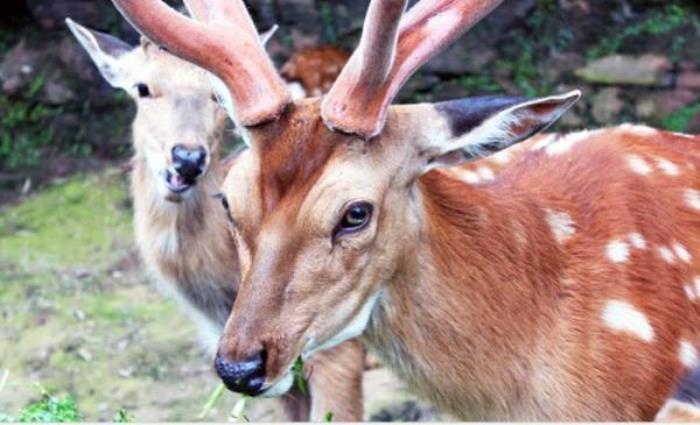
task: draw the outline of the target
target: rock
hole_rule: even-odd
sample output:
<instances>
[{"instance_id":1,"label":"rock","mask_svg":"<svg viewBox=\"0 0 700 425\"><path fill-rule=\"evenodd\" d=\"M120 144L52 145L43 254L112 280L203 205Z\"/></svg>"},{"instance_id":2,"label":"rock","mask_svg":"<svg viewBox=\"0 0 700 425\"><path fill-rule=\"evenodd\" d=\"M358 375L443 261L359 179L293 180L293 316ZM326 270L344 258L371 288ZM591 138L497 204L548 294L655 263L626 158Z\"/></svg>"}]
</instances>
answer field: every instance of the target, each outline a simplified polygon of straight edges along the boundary
<instances>
[{"instance_id":1,"label":"rock","mask_svg":"<svg viewBox=\"0 0 700 425\"><path fill-rule=\"evenodd\" d=\"M488 47L479 49L467 50L464 45L459 43L454 45L431 60L423 67L424 71L432 73L441 76L460 76L469 73L477 73L497 58L497 52L493 49Z\"/></svg>"},{"instance_id":2,"label":"rock","mask_svg":"<svg viewBox=\"0 0 700 425\"><path fill-rule=\"evenodd\" d=\"M38 69L40 69L42 62L42 56L40 51L28 47L28 43L23 39L16 45L9 50L0 64L0 82L2 85L2 89L5 94L13 96L17 95L28 88L32 80L36 78Z\"/></svg>"},{"instance_id":3,"label":"rock","mask_svg":"<svg viewBox=\"0 0 700 425\"><path fill-rule=\"evenodd\" d=\"M672 81L670 72L672 67L671 63L665 56L651 55L634 56L624 55L613 55L589 62L586 66L575 71L575 75L591 83L650 86L669 86Z\"/></svg>"},{"instance_id":4,"label":"rock","mask_svg":"<svg viewBox=\"0 0 700 425\"><path fill-rule=\"evenodd\" d=\"M700 99L700 92L680 87L674 90L665 90L656 92L640 99L636 106L636 113L639 118L655 122L659 122L675 111L681 108L692 104Z\"/></svg>"},{"instance_id":5,"label":"rock","mask_svg":"<svg viewBox=\"0 0 700 425\"><path fill-rule=\"evenodd\" d=\"M676 83L678 87L692 89L700 89L700 71L685 71L680 74L677 79Z\"/></svg>"},{"instance_id":6,"label":"rock","mask_svg":"<svg viewBox=\"0 0 700 425\"><path fill-rule=\"evenodd\" d=\"M101 22L99 2L88 0L27 0L26 2L28 7L36 21L46 30L55 30L64 28L65 24L64 21L66 17L70 17L84 25L95 27L99 27Z\"/></svg>"},{"instance_id":7,"label":"rock","mask_svg":"<svg viewBox=\"0 0 700 425\"><path fill-rule=\"evenodd\" d=\"M576 69L585 65L585 58L580 54L572 52L554 52L551 57L547 58L542 64L538 66L541 74L548 82L555 83L561 81L562 75L570 73Z\"/></svg>"},{"instance_id":8,"label":"rock","mask_svg":"<svg viewBox=\"0 0 700 425\"><path fill-rule=\"evenodd\" d=\"M595 120L600 124L609 124L615 121L623 109L625 104L620 98L620 88L606 88L595 94L592 99L591 112Z\"/></svg>"}]
</instances>

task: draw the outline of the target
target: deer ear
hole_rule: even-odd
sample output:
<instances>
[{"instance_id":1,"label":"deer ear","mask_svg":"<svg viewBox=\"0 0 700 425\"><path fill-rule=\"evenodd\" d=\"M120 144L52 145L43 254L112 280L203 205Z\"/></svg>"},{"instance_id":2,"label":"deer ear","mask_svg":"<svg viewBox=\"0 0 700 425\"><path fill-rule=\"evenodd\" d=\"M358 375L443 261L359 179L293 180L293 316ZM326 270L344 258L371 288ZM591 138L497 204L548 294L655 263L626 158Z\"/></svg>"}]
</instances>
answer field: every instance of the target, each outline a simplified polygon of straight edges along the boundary
<instances>
[{"instance_id":1,"label":"deer ear","mask_svg":"<svg viewBox=\"0 0 700 425\"><path fill-rule=\"evenodd\" d=\"M522 141L547 128L563 115L581 97L581 92L576 90L565 94L529 100L523 98L505 97L479 97L438 103L433 105L445 126L442 131L433 129L434 133L426 137L427 143L420 148L427 158L426 171L443 166L449 166L472 161L489 156Z\"/></svg>"},{"instance_id":2,"label":"deer ear","mask_svg":"<svg viewBox=\"0 0 700 425\"><path fill-rule=\"evenodd\" d=\"M86 28L67 18L66 23L73 34L93 61L102 75L113 87L127 89L130 87L128 71L123 64L119 61L120 57L134 49L133 47L121 40L113 36Z\"/></svg>"}]
</instances>

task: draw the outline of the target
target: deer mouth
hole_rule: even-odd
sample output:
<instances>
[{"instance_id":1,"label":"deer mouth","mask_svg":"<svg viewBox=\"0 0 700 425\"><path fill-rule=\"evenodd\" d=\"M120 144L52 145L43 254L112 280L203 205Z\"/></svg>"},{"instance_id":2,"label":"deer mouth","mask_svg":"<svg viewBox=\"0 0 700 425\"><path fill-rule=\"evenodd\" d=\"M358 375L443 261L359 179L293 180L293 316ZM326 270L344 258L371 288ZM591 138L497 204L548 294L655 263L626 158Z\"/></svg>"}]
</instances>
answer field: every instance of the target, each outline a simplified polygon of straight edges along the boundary
<instances>
[{"instance_id":1,"label":"deer mouth","mask_svg":"<svg viewBox=\"0 0 700 425\"><path fill-rule=\"evenodd\" d=\"M166 186L171 192L179 194L185 192L191 188L196 183L196 179L188 179L180 175L181 174L171 172L170 170L166 170L164 174L164 178Z\"/></svg>"}]
</instances>

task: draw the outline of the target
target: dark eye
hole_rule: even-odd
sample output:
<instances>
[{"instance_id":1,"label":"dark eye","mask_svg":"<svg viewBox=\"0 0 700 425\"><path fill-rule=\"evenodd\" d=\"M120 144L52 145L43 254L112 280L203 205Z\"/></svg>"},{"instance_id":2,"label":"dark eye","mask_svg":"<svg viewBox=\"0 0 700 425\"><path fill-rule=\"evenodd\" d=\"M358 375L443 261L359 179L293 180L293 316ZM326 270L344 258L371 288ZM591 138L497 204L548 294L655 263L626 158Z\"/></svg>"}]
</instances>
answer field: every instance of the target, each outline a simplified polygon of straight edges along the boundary
<instances>
[{"instance_id":1,"label":"dark eye","mask_svg":"<svg viewBox=\"0 0 700 425\"><path fill-rule=\"evenodd\" d=\"M143 98L151 96L150 95L150 91L149 86L143 83L139 83L135 85L139 95L139 97Z\"/></svg>"},{"instance_id":2,"label":"dark eye","mask_svg":"<svg viewBox=\"0 0 700 425\"><path fill-rule=\"evenodd\" d=\"M350 205L346 210L340 222L336 227L334 234L334 238L344 234L356 232L365 228L370 221L372 214L372 205L366 202L357 202Z\"/></svg>"}]
</instances>

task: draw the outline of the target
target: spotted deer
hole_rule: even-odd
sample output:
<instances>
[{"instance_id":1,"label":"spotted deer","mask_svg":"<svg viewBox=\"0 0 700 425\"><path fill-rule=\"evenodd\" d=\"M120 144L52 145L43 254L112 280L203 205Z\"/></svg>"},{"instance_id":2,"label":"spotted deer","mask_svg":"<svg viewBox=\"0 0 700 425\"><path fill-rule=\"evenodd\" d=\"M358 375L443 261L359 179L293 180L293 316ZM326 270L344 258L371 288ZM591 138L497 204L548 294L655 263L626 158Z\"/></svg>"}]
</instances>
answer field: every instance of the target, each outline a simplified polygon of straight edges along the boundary
<instances>
[{"instance_id":1,"label":"spotted deer","mask_svg":"<svg viewBox=\"0 0 700 425\"><path fill-rule=\"evenodd\" d=\"M68 26L95 63L103 77L114 87L125 90L137 104L137 112L133 125L134 156L131 189L134 206L134 230L137 247L149 272L162 291L177 298L199 330L203 347L213 355L236 296L239 278L236 250L232 237L225 229L228 220L216 196L226 171L236 159L220 161L219 152L227 121L226 114L214 98L207 73L159 48L145 38L137 48L109 35L88 29L68 19ZM321 353L307 364L310 396L292 394L284 400L288 418L320 420L331 410L339 420L362 420L362 380L364 349L358 342L350 341L333 352Z\"/></svg>"},{"instance_id":2,"label":"spotted deer","mask_svg":"<svg viewBox=\"0 0 700 425\"><path fill-rule=\"evenodd\" d=\"M112 0L138 29L177 55L217 74L232 117L243 127L250 146L223 182L230 231L236 240L241 276L240 292L221 339L216 364L220 376L231 388L254 395L291 388L293 362L362 334L371 347L420 394L461 419L538 420L651 420L685 374L697 363L700 326L700 137L632 126L601 129L552 138L487 182L470 184L438 170L494 154L548 127L581 97L579 91L539 98L479 97L428 104L392 105L397 92L417 68L501 3L497 0L422 0L406 11L407 0L371 0L359 45L326 96L294 102L256 37L253 23L241 0L196 1L195 20L179 15L158 0Z\"/></svg>"}]
</instances>

